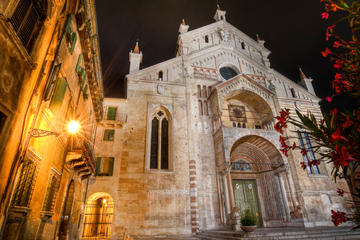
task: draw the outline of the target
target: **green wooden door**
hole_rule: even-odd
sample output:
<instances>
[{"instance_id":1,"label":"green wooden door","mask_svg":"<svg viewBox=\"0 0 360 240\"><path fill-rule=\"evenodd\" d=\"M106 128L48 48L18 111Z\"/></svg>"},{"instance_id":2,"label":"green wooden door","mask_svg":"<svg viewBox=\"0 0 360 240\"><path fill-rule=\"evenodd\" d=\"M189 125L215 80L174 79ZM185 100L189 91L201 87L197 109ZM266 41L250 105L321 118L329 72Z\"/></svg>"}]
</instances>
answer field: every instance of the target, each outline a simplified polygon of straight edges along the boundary
<instances>
[{"instance_id":1,"label":"green wooden door","mask_svg":"<svg viewBox=\"0 0 360 240\"><path fill-rule=\"evenodd\" d=\"M245 212L245 211L249 210L251 215L255 218L256 218L257 225L260 226L261 224L260 214L258 200L257 190L256 185L256 181L254 180L232 180L232 183L234 195L235 205L240 208L240 212L242 216Z\"/></svg>"}]
</instances>

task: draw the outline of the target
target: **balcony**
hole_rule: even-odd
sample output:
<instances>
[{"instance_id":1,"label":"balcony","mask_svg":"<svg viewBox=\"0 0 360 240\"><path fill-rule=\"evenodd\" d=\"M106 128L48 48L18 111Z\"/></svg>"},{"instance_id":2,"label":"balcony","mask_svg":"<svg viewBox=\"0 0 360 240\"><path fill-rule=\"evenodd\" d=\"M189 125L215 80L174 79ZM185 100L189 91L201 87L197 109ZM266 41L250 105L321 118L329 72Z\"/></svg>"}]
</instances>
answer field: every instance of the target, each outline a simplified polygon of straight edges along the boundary
<instances>
[{"instance_id":1,"label":"balcony","mask_svg":"<svg viewBox=\"0 0 360 240\"><path fill-rule=\"evenodd\" d=\"M79 141L78 140L75 144L74 142L72 149L67 153L66 160L66 164L68 164L69 168L75 171L81 179L84 179L90 177L95 171L95 159L92 147L88 143Z\"/></svg>"},{"instance_id":2,"label":"balcony","mask_svg":"<svg viewBox=\"0 0 360 240\"><path fill-rule=\"evenodd\" d=\"M103 117L101 124L102 125L106 127L121 127L126 123L127 119L127 114L125 113L116 112L112 114L109 113L111 112L106 112Z\"/></svg>"}]
</instances>

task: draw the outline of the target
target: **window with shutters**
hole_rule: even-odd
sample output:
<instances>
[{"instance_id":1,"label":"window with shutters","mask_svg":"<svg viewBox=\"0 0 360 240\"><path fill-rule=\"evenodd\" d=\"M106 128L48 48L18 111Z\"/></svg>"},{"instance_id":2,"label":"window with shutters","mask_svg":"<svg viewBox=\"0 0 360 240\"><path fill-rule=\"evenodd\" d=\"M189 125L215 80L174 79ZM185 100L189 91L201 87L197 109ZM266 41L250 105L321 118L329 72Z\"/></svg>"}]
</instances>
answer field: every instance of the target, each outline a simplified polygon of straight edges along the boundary
<instances>
[{"instance_id":1,"label":"window with shutters","mask_svg":"<svg viewBox=\"0 0 360 240\"><path fill-rule=\"evenodd\" d=\"M107 110L106 120L116 120L117 107L108 107Z\"/></svg>"},{"instance_id":2,"label":"window with shutters","mask_svg":"<svg viewBox=\"0 0 360 240\"><path fill-rule=\"evenodd\" d=\"M310 174L321 174L317 165L309 164L309 162L316 161L316 160L312 147L310 139L308 134L303 132L297 131L297 133L301 149L302 149L306 150L306 154L303 155L305 166L306 164L306 169L309 175Z\"/></svg>"},{"instance_id":3,"label":"window with shutters","mask_svg":"<svg viewBox=\"0 0 360 240\"><path fill-rule=\"evenodd\" d=\"M36 39L41 29L44 20L46 16L47 4L47 0L21 0L16 7L12 15L9 20L19 38L29 53L32 49Z\"/></svg>"},{"instance_id":4,"label":"window with shutters","mask_svg":"<svg viewBox=\"0 0 360 240\"><path fill-rule=\"evenodd\" d=\"M52 212L54 208L54 205L57 193L59 186L59 181L60 177L58 174L54 173L52 174L51 174L47 189L42 209L42 211Z\"/></svg>"},{"instance_id":5,"label":"window with shutters","mask_svg":"<svg viewBox=\"0 0 360 240\"><path fill-rule=\"evenodd\" d=\"M150 150L150 169L154 169L169 170L170 166L169 161L169 145L170 147L169 140L170 140L169 135L169 118L166 113L166 112L162 110L158 110L153 116L151 122L151 127Z\"/></svg>"},{"instance_id":6,"label":"window with shutters","mask_svg":"<svg viewBox=\"0 0 360 240\"><path fill-rule=\"evenodd\" d=\"M50 76L49 74L48 84L46 88L45 94L44 96L44 100L47 101L50 99L55 88L56 83L59 75L59 72L61 68L62 64L61 63L59 64L54 64L51 71Z\"/></svg>"},{"instance_id":7,"label":"window with shutters","mask_svg":"<svg viewBox=\"0 0 360 240\"><path fill-rule=\"evenodd\" d=\"M96 166L95 176L113 176L114 158L112 157L97 157L97 161Z\"/></svg>"},{"instance_id":8,"label":"window with shutters","mask_svg":"<svg viewBox=\"0 0 360 240\"><path fill-rule=\"evenodd\" d=\"M21 168L21 170L19 178L17 182L13 197L12 198L12 206L21 207L28 207L31 198L32 192L35 182L37 170L37 163L27 158L26 157Z\"/></svg>"},{"instance_id":9,"label":"window with shutters","mask_svg":"<svg viewBox=\"0 0 360 240\"><path fill-rule=\"evenodd\" d=\"M72 25L73 16L71 13L68 17L65 29L66 34L66 38L71 55L74 51L76 44L77 39L77 35L76 32L74 32L71 25Z\"/></svg>"},{"instance_id":10,"label":"window with shutters","mask_svg":"<svg viewBox=\"0 0 360 240\"><path fill-rule=\"evenodd\" d=\"M106 141L114 141L114 137L115 131L114 129L105 129L104 131L104 135L103 140Z\"/></svg>"},{"instance_id":11,"label":"window with shutters","mask_svg":"<svg viewBox=\"0 0 360 240\"><path fill-rule=\"evenodd\" d=\"M54 93L52 96L49 107L52 112L56 112L57 110L61 108L67 88L68 84L65 78L59 78L57 81Z\"/></svg>"}]
</instances>

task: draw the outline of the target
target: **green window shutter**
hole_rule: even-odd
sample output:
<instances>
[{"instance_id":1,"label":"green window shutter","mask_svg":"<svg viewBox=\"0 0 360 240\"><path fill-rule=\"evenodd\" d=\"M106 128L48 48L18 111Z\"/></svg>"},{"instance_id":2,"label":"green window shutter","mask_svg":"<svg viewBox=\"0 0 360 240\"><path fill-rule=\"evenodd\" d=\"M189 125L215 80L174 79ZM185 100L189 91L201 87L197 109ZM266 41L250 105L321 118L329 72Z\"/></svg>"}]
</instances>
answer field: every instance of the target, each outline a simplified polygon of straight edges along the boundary
<instances>
[{"instance_id":1,"label":"green window shutter","mask_svg":"<svg viewBox=\"0 0 360 240\"><path fill-rule=\"evenodd\" d=\"M110 163L109 176L113 176L113 169L114 161L114 157L112 157L109 159Z\"/></svg>"},{"instance_id":2,"label":"green window shutter","mask_svg":"<svg viewBox=\"0 0 360 240\"><path fill-rule=\"evenodd\" d=\"M80 66L82 61L82 54L80 54L78 58L78 59L75 71L79 74L80 72L81 74L82 67Z\"/></svg>"},{"instance_id":3,"label":"green window shutter","mask_svg":"<svg viewBox=\"0 0 360 240\"><path fill-rule=\"evenodd\" d=\"M72 32L71 35L71 44L72 44L70 49L71 55L74 51L74 49L76 44L77 38L77 34L74 32Z\"/></svg>"},{"instance_id":4,"label":"green window shutter","mask_svg":"<svg viewBox=\"0 0 360 240\"><path fill-rule=\"evenodd\" d=\"M81 74L81 85L82 87L85 82L86 76L86 72L85 68L83 68Z\"/></svg>"},{"instance_id":5,"label":"green window shutter","mask_svg":"<svg viewBox=\"0 0 360 240\"><path fill-rule=\"evenodd\" d=\"M108 107L107 118L107 120L114 120L116 119L116 115L117 109L116 107Z\"/></svg>"},{"instance_id":6,"label":"green window shutter","mask_svg":"<svg viewBox=\"0 0 360 240\"><path fill-rule=\"evenodd\" d=\"M57 65L54 64L54 65L50 74L47 87L45 92L44 99L46 101L50 99L51 97L51 95L54 90L57 78L58 78L59 72L61 68L62 64L61 63Z\"/></svg>"},{"instance_id":7,"label":"green window shutter","mask_svg":"<svg viewBox=\"0 0 360 240\"><path fill-rule=\"evenodd\" d=\"M99 157L95 158L97 159L96 163L95 176L98 176L100 167L101 165L101 157Z\"/></svg>"},{"instance_id":8,"label":"green window shutter","mask_svg":"<svg viewBox=\"0 0 360 240\"><path fill-rule=\"evenodd\" d=\"M52 97L50 104L50 109L53 110L57 107L61 107L66 91L68 84L65 78L59 78L57 82L54 94Z\"/></svg>"},{"instance_id":9,"label":"green window shutter","mask_svg":"<svg viewBox=\"0 0 360 240\"><path fill-rule=\"evenodd\" d=\"M67 34L71 34L72 31L71 26L72 19L72 15L71 13L68 17L66 25L65 30Z\"/></svg>"}]
</instances>

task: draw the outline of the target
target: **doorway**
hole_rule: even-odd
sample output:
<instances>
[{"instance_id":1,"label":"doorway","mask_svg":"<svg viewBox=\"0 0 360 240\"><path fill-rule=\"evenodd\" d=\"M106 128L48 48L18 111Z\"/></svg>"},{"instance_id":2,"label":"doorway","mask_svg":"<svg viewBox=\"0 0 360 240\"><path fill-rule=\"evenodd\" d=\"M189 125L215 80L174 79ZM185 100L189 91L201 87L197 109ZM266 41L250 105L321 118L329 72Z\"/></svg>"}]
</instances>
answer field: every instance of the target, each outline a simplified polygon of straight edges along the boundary
<instances>
[{"instance_id":1,"label":"doorway","mask_svg":"<svg viewBox=\"0 0 360 240\"><path fill-rule=\"evenodd\" d=\"M255 219L256 219L256 224L257 226L261 226L261 218L259 208L257 189L256 180L239 180L236 179L232 180L232 184L234 195L235 205L240 208L240 213L242 217L244 215L246 211L249 211L250 215Z\"/></svg>"}]
</instances>

